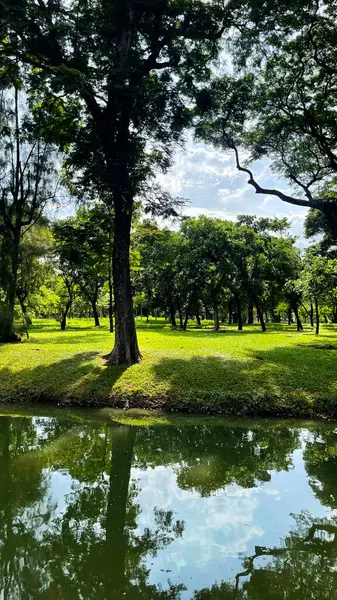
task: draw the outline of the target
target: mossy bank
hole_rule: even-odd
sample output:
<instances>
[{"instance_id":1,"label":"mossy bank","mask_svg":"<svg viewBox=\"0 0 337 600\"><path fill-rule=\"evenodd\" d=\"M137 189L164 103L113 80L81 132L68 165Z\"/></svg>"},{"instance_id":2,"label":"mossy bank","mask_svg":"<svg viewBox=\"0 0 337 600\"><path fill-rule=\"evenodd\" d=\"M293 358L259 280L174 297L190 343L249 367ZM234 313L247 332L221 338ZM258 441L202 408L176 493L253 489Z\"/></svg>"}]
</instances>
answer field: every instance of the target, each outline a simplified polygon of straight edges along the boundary
<instances>
[{"instance_id":1,"label":"mossy bank","mask_svg":"<svg viewBox=\"0 0 337 600\"><path fill-rule=\"evenodd\" d=\"M0 345L0 399L4 402L43 402L61 405L106 406L121 408L142 408L195 413L262 416L270 415L308 418L319 417L337 418L337 351L337 326L327 325L318 338L309 327L297 334L293 326L271 325L266 333L262 333L257 325L248 327L241 333L230 327L221 333L192 327L185 332L175 331L161 322L146 324L139 322L138 333L143 359L141 363L128 367L106 367L103 357L113 346L113 335L108 333L107 323L96 329L87 320L73 320L65 332L59 331L58 324L51 321L39 321L30 329L30 339L19 344Z\"/></svg>"}]
</instances>

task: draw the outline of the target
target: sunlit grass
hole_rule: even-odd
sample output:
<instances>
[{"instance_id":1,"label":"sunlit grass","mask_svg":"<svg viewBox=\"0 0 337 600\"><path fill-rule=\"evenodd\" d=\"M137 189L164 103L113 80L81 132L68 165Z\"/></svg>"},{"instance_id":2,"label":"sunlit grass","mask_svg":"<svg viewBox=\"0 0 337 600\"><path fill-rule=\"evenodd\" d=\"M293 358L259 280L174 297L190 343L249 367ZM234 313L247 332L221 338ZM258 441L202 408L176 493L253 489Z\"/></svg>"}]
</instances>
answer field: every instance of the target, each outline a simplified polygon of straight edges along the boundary
<instances>
[{"instance_id":1,"label":"sunlit grass","mask_svg":"<svg viewBox=\"0 0 337 600\"><path fill-rule=\"evenodd\" d=\"M233 327L222 333L216 334L209 330L199 330L193 327L186 332L174 331L160 319L147 325L144 320L138 323L139 344L143 355L142 362L131 367L106 367L102 356L113 347L113 336L108 331L107 321L99 328L94 328L90 320L70 320L68 331L62 332L55 321L37 321L30 331L30 339L20 344L0 346L0 398L4 401L36 401L106 405L122 407L139 407L208 412L224 412L234 414L282 414L308 416L319 414L337 415L337 351L311 348L312 344L329 344L337 347L337 326L325 326L318 338L308 326L302 334L285 325L269 326L267 333L262 333L257 325L246 327L242 334Z\"/></svg>"}]
</instances>

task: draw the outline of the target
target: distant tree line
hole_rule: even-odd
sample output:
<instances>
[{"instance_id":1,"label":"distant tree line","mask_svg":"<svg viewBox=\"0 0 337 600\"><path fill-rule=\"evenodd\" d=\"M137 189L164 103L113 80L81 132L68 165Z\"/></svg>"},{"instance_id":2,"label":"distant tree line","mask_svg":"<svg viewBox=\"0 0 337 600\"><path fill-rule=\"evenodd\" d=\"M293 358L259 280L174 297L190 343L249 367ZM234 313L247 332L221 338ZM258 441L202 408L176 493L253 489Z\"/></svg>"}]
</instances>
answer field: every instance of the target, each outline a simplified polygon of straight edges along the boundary
<instances>
[{"instance_id":1,"label":"distant tree line","mask_svg":"<svg viewBox=\"0 0 337 600\"><path fill-rule=\"evenodd\" d=\"M268 322L295 322L298 331L302 330L304 321L315 327L318 334L321 320L337 323L337 261L333 247L327 249L324 242L310 246L302 254L295 245L296 239L289 234L289 222L285 219L272 219L243 215L235 222L205 217L183 218L178 229L161 228L151 220L139 220L135 222L131 239L131 280L135 316L140 316L148 321L151 316L163 317L173 326L185 331L190 319L200 328L205 322L219 332L223 323L236 324L240 332L246 324L259 323L264 332ZM15 316L29 326L34 318L55 318L59 320L61 329L65 330L68 317L92 317L96 326L100 326L100 318L109 316L111 333L114 329L114 292L111 273L113 240L111 236L114 213L107 211L105 204L96 204L91 208L80 207L75 215L51 224L45 220L26 233L20 246L16 291ZM2 280L2 295L6 280Z\"/></svg>"}]
</instances>

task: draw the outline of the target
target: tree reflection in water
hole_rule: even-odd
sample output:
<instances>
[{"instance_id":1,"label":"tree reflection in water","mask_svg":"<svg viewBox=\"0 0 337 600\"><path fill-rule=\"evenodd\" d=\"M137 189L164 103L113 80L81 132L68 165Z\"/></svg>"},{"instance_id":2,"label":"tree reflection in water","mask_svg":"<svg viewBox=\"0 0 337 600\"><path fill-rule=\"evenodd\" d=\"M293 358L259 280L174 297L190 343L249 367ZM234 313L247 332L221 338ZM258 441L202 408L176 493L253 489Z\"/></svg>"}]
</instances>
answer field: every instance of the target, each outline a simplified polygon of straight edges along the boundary
<instances>
[{"instance_id":1,"label":"tree reflection in water","mask_svg":"<svg viewBox=\"0 0 337 600\"><path fill-rule=\"evenodd\" d=\"M252 426L228 426L184 425L165 427L129 427L97 422L61 421L54 419L0 417L0 593L4 600L24 598L67 599L130 599L176 600L189 597L195 600L219 599L258 600L337 599L337 517L314 519L307 511L295 516L295 527L273 547L255 546L255 553L242 559L242 570L230 581L215 582L212 586L187 594L189 582L172 583L168 572L164 588L152 581L150 562L176 540L184 540L185 525L172 510L158 506L152 509L151 527L140 527L141 511L150 509L139 501L140 484L132 473L170 465L180 489L204 499L234 484L246 488L264 485L275 472L285 472L293 468L292 454L300 445L299 429L258 422ZM303 454L312 489L321 503L334 509L337 486L334 481L335 465L335 434L330 428L318 428L311 434ZM54 483L55 475L68 482L69 493L64 496L62 510L54 499L61 496Z\"/></svg>"}]
</instances>

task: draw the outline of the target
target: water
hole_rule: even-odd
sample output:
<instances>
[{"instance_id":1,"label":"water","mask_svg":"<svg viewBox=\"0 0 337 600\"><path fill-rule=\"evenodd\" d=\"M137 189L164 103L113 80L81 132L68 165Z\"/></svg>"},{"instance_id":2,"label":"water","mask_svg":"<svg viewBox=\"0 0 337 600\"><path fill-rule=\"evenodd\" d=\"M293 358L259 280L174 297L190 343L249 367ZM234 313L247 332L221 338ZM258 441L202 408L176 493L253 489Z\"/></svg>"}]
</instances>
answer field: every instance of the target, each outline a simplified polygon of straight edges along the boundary
<instances>
[{"instance_id":1,"label":"water","mask_svg":"<svg viewBox=\"0 0 337 600\"><path fill-rule=\"evenodd\" d=\"M337 424L311 423L305 425L272 421L235 422L212 420L200 421L180 420L168 426L123 426L111 420L96 419L92 412L42 416L0 416L0 599L27 599L228 600L337 599Z\"/></svg>"}]
</instances>

